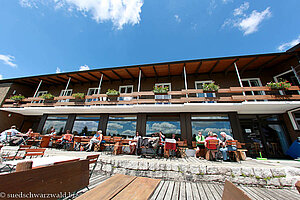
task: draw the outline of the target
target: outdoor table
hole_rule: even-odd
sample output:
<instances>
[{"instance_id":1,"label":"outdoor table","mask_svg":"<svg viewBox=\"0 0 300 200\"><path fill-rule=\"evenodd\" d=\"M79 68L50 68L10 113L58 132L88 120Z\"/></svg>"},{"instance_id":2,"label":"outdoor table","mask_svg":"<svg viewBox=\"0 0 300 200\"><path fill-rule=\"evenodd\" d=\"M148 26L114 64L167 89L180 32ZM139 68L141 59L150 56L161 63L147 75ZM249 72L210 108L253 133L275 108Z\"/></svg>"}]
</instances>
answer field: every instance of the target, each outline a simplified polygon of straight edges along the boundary
<instances>
[{"instance_id":1,"label":"outdoor table","mask_svg":"<svg viewBox=\"0 0 300 200\"><path fill-rule=\"evenodd\" d=\"M165 142L165 149L168 150L174 150L175 152L176 148L176 140L174 139L166 139Z\"/></svg>"},{"instance_id":2,"label":"outdoor table","mask_svg":"<svg viewBox=\"0 0 300 200\"><path fill-rule=\"evenodd\" d=\"M11 172L17 164L23 162L27 161L31 161L33 162L32 166L33 168L36 167L47 166L52 165L56 162L72 160L77 159L77 157L63 156L54 156L50 157L46 157L34 158L29 159L17 160L3 162L3 165L8 166L10 169Z\"/></svg>"}]
</instances>

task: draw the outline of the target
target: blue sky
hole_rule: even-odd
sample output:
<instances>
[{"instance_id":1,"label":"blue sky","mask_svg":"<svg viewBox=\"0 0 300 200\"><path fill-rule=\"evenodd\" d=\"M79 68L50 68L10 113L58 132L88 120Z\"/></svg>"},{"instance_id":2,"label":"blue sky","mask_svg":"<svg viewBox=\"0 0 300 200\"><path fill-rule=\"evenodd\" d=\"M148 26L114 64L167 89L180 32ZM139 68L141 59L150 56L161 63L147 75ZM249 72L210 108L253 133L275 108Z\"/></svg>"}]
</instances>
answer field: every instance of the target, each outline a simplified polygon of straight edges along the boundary
<instances>
[{"instance_id":1,"label":"blue sky","mask_svg":"<svg viewBox=\"0 0 300 200\"><path fill-rule=\"evenodd\" d=\"M77 0L0 0L0 78L7 78L61 72L107 67L191 59L283 51L300 42L299 10L300 0L254 0L250 1L228 0Z\"/></svg>"}]
</instances>

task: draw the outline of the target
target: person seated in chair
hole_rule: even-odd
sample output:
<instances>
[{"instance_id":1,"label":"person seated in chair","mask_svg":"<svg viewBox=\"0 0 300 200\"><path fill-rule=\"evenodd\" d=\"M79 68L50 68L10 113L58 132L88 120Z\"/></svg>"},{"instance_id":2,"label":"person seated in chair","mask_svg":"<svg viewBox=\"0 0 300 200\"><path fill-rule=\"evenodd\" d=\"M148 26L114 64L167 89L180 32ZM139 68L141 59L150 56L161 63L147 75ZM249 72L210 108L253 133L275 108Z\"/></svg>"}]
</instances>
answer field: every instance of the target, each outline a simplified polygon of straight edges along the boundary
<instances>
[{"instance_id":1,"label":"person seated in chair","mask_svg":"<svg viewBox=\"0 0 300 200\"><path fill-rule=\"evenodd\" d=\"M103 139L103 137L102 130L98 130L97 132L90 141L87 147L87 150L85 151L91 151L94 144L100 144L105 142Z\"/></svg>"},{"instance_id":2,"label":"person seated in chair","mask_svg":"<svg viewBox=\"0 0 300 200\"><path fill-rule=\"evenodd\" d=\"M217 138L212 135L214 135L210 130L208 133L208 136L205 140L205 147L212 150L217 150L218 146L215 144L209 144L209 140L218 140ZM214 151L211 152L212 154L213 159L212 157L213 161L214 160L216 156L216 152Z\"/></svg>"},{"instance_id":3,"label":"person seated in chair","mask_svg":"<svg viewBox=\"0 0 300 200\"><path fill-rule=\"evenodd\" d=\"M224 132L221 132L220 135L222 136L221 140L222 142L222 146L224 146L220 148L220 150L223 156L223 160L225 161L229 161L229 157L227 152L230 151L236 151L236 146L232 145L227 145L226 147L226 141L234 140L232 136L228 135Z\"/></svg>"},{"instance_id":4,"label":"person seated in chair","mask_svg":"<svg viewBox=\"0 0 300 200\"><path fill-rule=\"evenodd\" d=\"M205 137L203 136L201 131L199 131L198 134L195 139L196 139L196 152L195 156L197 157L198 154L200 154L199 158L202 159L204 158L205 151L205 147L204 145L205 141Z\"/></svg>"},{"instance_id":5,"label":"person seated in chair","mask_svg":"<svg viewBox=\"0 0 300 200\"><path fill-rule=\"evenodd\" d=\"M137 130L136 135L133 139L135 141L130 141L129 144L130 151L130 155L134 155L135 153L138 139L142 137L140 136L138 131Z\"/></svg>"},{"instance_id":6,"label":"person seated in chair","mask_svg":"<svg viewBox=\"0 0 300 200\"><path fill-rule=\"evenodd\" d=\"M73 141L73 137L74 137L70 132L70 130L67 130L66 133L62 138L62 140L60 144L62 147L66 144L71 143Z\"/></svg>"}]
</instances>

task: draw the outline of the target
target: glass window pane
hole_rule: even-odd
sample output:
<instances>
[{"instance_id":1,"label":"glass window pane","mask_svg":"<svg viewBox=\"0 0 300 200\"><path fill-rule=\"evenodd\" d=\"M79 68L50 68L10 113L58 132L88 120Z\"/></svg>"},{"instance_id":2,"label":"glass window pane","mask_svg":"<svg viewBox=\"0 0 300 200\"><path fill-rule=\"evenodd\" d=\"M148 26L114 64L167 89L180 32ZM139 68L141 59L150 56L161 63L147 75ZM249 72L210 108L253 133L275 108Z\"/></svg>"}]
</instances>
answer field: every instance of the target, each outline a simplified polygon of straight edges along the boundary
<instances>
[{"instance_id":1,"label":"glass window pane","mask_svg":"<svg viewBox=\"0 0 300 200\"><path fill-rule=\"evenodd\" d=\"M66 121L64 120L47 120L44 125L42 132L42 134L46 134L50 133L50 131L52 127L55 128L57 134L62 134L64 130L66 123Z\"/></svg>"},{"instance_id":2,"label":"glass window pane","mask_svg":"<svg viewBox=\"0 0 300 200\"><path fill-rule=\"evenodd\" d=\"M180 125L180 121L147 121L146 128L146 135L150 135L157 132L162 131L164 135L168 138L171 138L172 134L174 134L177 136L175 137L180 137L181 133Z\"/></svg>"},{"instance_id":3,"label":"glass window pane","mask_svg":"<svg viewBox=\"0 0 300 200\"><path fill-rule=\"evenodd\" d=\"M89 136L94 135L98 128L99 121L75 121L73 127L72 131L74 135L76 135Z\"/></svg>"},{"instance_id":4,"label":"glass window pane","mask_svg":"<svg viewBox=\"0 0 300 200\"><path fill-rule=\"evenodd\" d=\"M123 138L134 137L136 132L136 122L134 121L109 121L107 127L106 135L117 136L122 136Z\"/></svg>"},{"instance_id":5,"label":"glass window pane","mask_svg":"<svg viewBox=\"0 0 300 200\"><path fill-rule=\"evenodd\" d=\"M68 119L68 116L66 115L59 115L55 116L49 116L48 115L47 120L50 119Z\"/></svg>"},{"instance_id":6,"label":"glass window pane","mask_svg":"<svg viewBox=\"0 0 300 200\"><path fill-rule=\"evenodd\" d=\"M219 138L220 136L220 132L226 132L227 134L232 136L232 131L231 126L229 121L192 121L192 134L196 136L199 130L200 131L201 131L204 136L207 136L208 132L211 131L214 133L218 134Z\"/></svg>"},{"instance_id":7,"label":"glass window pane","mask_svg":"<svg viewBox=\"0 0 300 200\"><path fill-rule=\"evenodd\" d=\"M78 119L88 119L86 120L92 119L99 120L100 119L100 115L77 115L76 117L76 121Z\"/></svg>"},{"instance_id":8,"label":"glass window pane","mask_svg":"<svg viewBox=\"0 0 300 200\"><path fill-rule=\"evenodd\" d=\"M127 119L130 120L128 119L132 120L137 119L137 116L135 115L111 115L110 114L109 119L115 120L120 119Z\"/></svg>"},{"instance_id":9,"label":"glass window pane","mask_svg":"<svg viewBox=\"0 0 300 200\"><path fill-rule=\"evenodd\" d=\"M198 120L213 119L229 119L228 115L192 115L191 118L193 120Z\"/></svg>"}]
</instances>

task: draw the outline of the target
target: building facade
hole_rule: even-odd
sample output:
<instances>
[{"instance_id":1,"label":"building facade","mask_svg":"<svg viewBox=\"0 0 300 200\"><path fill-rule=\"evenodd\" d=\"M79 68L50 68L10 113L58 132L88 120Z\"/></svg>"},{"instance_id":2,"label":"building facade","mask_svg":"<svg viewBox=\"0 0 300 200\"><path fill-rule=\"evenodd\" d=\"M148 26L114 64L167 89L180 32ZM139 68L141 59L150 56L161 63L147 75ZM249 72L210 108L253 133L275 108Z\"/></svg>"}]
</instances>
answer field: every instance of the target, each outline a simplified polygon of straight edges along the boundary
<instances>
[{"instance_id":1,"label":"building facade","mask_svg":"<svg viewBox=\"0 0 300 200\"><path fill-rule=\"evenodd\" d=\"M286 52L278 53L228 57L160 63L123 67L105 68L93 70L8 79L0 81L1 120L0 131L7 129L11 124L16 124L22 132L32 127L35 132L46 134L52 126L59 134L63 134L67 129L78 135L91 135L100 128L107 135L119 135L125 138L134 136L137 130L142 135L148 135L155 132L162 131L168 137L175 133L180 140L187 140L190 147L194 137L201 130L205 136L210 130L218 134L223 131L241 142L245 142L248 150L248 156L256 157L261 152L266 157L286 157L285 152L296 138L300 136L299 127L300 106L299 81L297 70L299 66L299 50L299 45ZM265 86L270 81L279 82L283 79L289 81L293 86L285 90L274 90ZM214 82L221 87L217 92L209 92L203 91L203 84ZM168 92L156 95L153 91L154 87L168 87ZM120 92L119 96L112 96L105 94L110 88ZM9 98L20 94L27 98L17 102ZM40 97L49 93L55 96L54 99L46 100ZM84 93L84 99L77 99L71 95L77 93Z\"/></svg>"}]
</instances>

